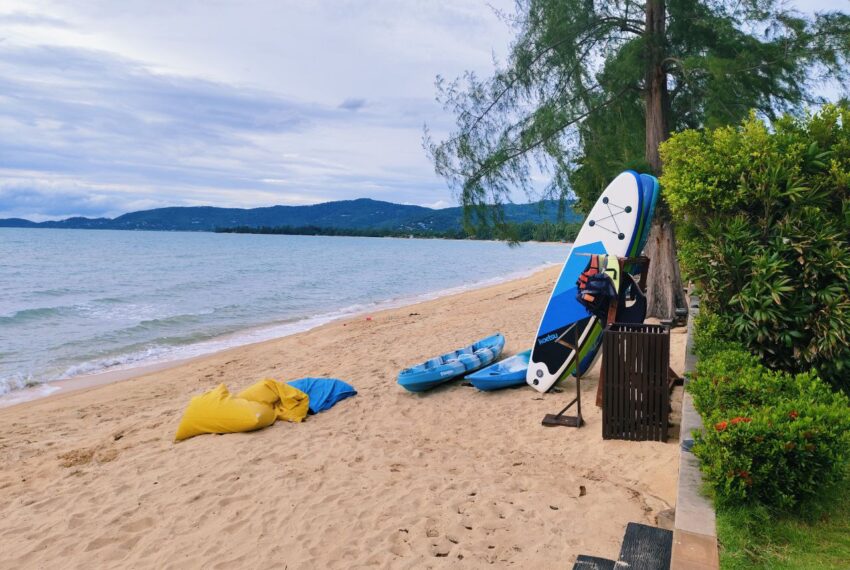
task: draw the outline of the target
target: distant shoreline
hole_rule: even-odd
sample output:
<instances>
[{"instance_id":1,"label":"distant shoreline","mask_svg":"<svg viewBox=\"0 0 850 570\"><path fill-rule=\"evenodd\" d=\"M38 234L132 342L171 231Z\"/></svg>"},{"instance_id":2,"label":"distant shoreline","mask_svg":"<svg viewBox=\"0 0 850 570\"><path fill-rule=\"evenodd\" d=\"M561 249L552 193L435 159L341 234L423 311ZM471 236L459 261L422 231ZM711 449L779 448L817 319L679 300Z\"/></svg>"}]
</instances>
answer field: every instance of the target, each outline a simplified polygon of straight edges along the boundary
<instances>
[{"instance_id":1,"label":"distant shoreline","mask_svg":"<svg viewBox=\"0 0 850 570\"><path fill-rule=\"evenodd\" d=\"M448 235L433 235L402 233L398 235L393 234L379 235L369 235L365 233L343 233L347 230L327 227L328 233L308 233L273 231L236 231L236 228L230 228L207 230L161 229L125 228L107 228L101 227L85 228L81 227L11 226L0 226L0 230L54 230L87 231L152 232L162 233L219 234L261 235L285 235L311 237L349 237L372 238L439 240L458 241L483 241L510 244L509 240L490 237L456 237ZM571 245L574 240L551 240L523 239L516 243L532 243L562 245Z\"/></svg>"},{"instance_id":2,"label":"distant shoreline","mask_svg":"<svg viewBox=\"0 0 850 570\"><path fill-rule=\"evenodd\" d=\"M520 226L514 224L510 231L516 232L515 239L508 237L501 239L495 238L490 231L482 235L467 234L465 230L438 232L401 231L397 230L341 228L312 226L299 226L259 227L243 226L228 228L215 228L216 233L271 235L295 235L341 237L359 237L415 239L438 239L516 242L563 243L572 243L577 235L580 224L570 224L566 226L563 237L554 235L556 231L552 230L543 235L538 236L552 239L534 239L535 229L541 224L533 224L524 231Z\"/></svg>"}]
</instances>

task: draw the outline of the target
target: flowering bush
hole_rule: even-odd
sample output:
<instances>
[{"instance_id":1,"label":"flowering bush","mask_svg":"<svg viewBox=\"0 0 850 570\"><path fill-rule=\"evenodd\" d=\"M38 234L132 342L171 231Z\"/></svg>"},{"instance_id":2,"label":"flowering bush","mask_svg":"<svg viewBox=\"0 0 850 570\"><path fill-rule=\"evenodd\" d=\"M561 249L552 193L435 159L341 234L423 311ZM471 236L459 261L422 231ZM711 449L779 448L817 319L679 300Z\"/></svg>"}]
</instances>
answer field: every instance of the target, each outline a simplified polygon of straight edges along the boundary
<instances>
[{"instance_id":1,"label":"flowering bush","mask_svg":"<svg viewBox=\"0 0 850 570\"><path fill-rule=\"evenodd\" d=\"M769 370L754 356L739 348L734 349L722 342L716 342L717 352L705 354L697 365L697 373L688 385L696 409L703 417L705 429L695 435L694 452L699 459L706 479L713 487L719 500L731 503L757 502L787 508L818 493L825 487L843 477L850 462L850 404L843 394L833 391L813 373L793 374Z\"/></svg>"},{"instance_id":2,"label":"flowering bush","mask_svg":"<svg viewBox=\"0 0 850 570\"><path fill-rule=\"evenodd\" d=\"M715 413L711 416L703 433L697 435L693 451L699 457L706 480L712 485L719 501L738 504L752 502L787 508L824 491L825 487L843 478L850 459L850 414L847 409L847 402L838 397L836 402L814 404L801 396L774 405L754 408L745 415Z\"/></svg>"}]
</instances>

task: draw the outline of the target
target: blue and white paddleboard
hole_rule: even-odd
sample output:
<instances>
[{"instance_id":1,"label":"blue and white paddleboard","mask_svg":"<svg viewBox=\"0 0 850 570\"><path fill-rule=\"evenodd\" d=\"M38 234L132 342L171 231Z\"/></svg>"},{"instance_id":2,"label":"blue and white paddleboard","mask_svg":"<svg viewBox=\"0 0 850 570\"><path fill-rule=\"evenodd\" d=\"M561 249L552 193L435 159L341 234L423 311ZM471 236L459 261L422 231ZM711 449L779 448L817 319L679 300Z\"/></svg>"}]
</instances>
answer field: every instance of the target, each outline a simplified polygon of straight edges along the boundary
<instances>
[{"instance_id":1,"label":"blue and white paddleboard","mask_svg":"<svg viewBox=\"0 0 850 570\"><path fill-rule=\"evenodd\" d=\"M615 178L604 191L589 213L575 241L547 304L534 343L525 381L539 392L546 392L560 379L575 371L577 363L583 373L591 364L601 343L602 327L576 299L578 277L588 264L587 254L605 254L622 257L636 254L640 238L639 234L646 220L643 208L644 187L638 174L627 170Z\"/></svg>"},{"instance_id":2,"label":"blue and white paddleboard","mask_svg":"<svg viewBox=\"0 0 850 570\"><path fill-rule=\"evenodd\" d=\"M640 176L644 186L644 209L646 213L642 236L636 251L635 255L641 254L648 239L656 206L660 193L659 183L657 177L647 174L641 174Z\"/></svg>"}]
</instances>

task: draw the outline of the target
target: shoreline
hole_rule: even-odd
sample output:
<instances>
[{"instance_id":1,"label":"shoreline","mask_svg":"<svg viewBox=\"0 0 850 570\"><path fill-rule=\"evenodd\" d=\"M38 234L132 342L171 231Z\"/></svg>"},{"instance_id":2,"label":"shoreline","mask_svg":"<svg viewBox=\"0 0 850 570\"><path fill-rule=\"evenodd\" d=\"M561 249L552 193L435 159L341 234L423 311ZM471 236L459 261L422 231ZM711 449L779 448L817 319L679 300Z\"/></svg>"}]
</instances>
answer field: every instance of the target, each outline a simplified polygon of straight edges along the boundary
<instances>
[{"instance_id":1,"label":"shoreline","mask_svg":"<svg viewBox=\"0 0 850 570\"><path fill-rule=\"evenodd\" d=\"M156 359L111 367L103 370L48 381L0 395L0 411L47 399L54 399L79 391L84 391L178 367L232 350L273 341L311 331L326 325L353 319L372 313L376 314L390 310L413 306L430 301L496 286L530 277L560 264L548 263L526 270L518 271L466 285L456 286L411 296L376 302L371 306L360 306L356 308L344 308L322 315L314 315L289 322L254 326L184 347L189 349L206 345L216 345L212 349L183 357ZM278 331L292 328L287 333Z\"/></svg>"},{"instance_id":2,"label":"shoreline","mask_svg":"<svg viewBox=\"0 0 850 570\"><path fill-rule=\"evenodd\" d=\"M180 230L137 228L104 228L82 227L60 227L28 226L8 226L0 225L0 230L8 229L19 230L44 229L55 230L90 231L145 232L184 233L194 234L199 233L242 235L275 235L313 237L344 237L349 238L423 240L470 241L501 243L508 243L507 240L493 239L480 239L468 237L463 238L421 235L394 235L378 236L347 234L310 234L263 232L245 232L206 230ZM548 245L571 245L572 242L554 241L539 241L534 239L515 242L521 244L526 243Z\"/></svg>"}]
</instances>

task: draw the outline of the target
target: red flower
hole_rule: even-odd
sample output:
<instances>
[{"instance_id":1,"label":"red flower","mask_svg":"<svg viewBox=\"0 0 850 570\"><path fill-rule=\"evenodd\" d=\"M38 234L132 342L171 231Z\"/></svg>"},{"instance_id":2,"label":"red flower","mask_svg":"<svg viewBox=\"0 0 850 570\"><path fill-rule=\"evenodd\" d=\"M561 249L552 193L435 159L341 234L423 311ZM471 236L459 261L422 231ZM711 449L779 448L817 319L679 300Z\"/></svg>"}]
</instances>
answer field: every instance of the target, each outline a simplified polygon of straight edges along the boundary
<instances>
[{"instance_id":1,"label":"red flower","mask_svg":"<svg viewBox=\"0 0 850 570\"><path fill-rule=\"evenodd\" d=\"M731 423L732 425L736 425L739 423L749 423L751 420L751 418L741 417L737 417L733 419L732 418Z\"/></svg>"},{"instance_id":2,"label":"red flower","mask_svg":"<svg viewBox=\"0 0 850 570\"><path fill-rule=\"evenodd\" d=\"M722 431L726 429L728 424L726 421L721 421L715 425L715 429L718 431Z\"/></svg>"},{"instance_id":3,"label":"red flower","mask_svg":"<svg viewBox=\"0 0 850 570\"><path fill-rule=\"evenodd\" d=\"M789 413L789 417L796 420L798 417L798 412L795 410L793 410Z\"/></svg>"},{"instance_id":4,"label":"red flower","mask_svg":"<svg viewBox=\"0 0 850 570\"><path fill-rule=\"evenodd\" d=\"M739 471L738 474L744 481L744 482L747 486L751 486L752 484L752 479L749 473L750 472L743 470L745 471Z\"/></svg>"}]
</instances>

